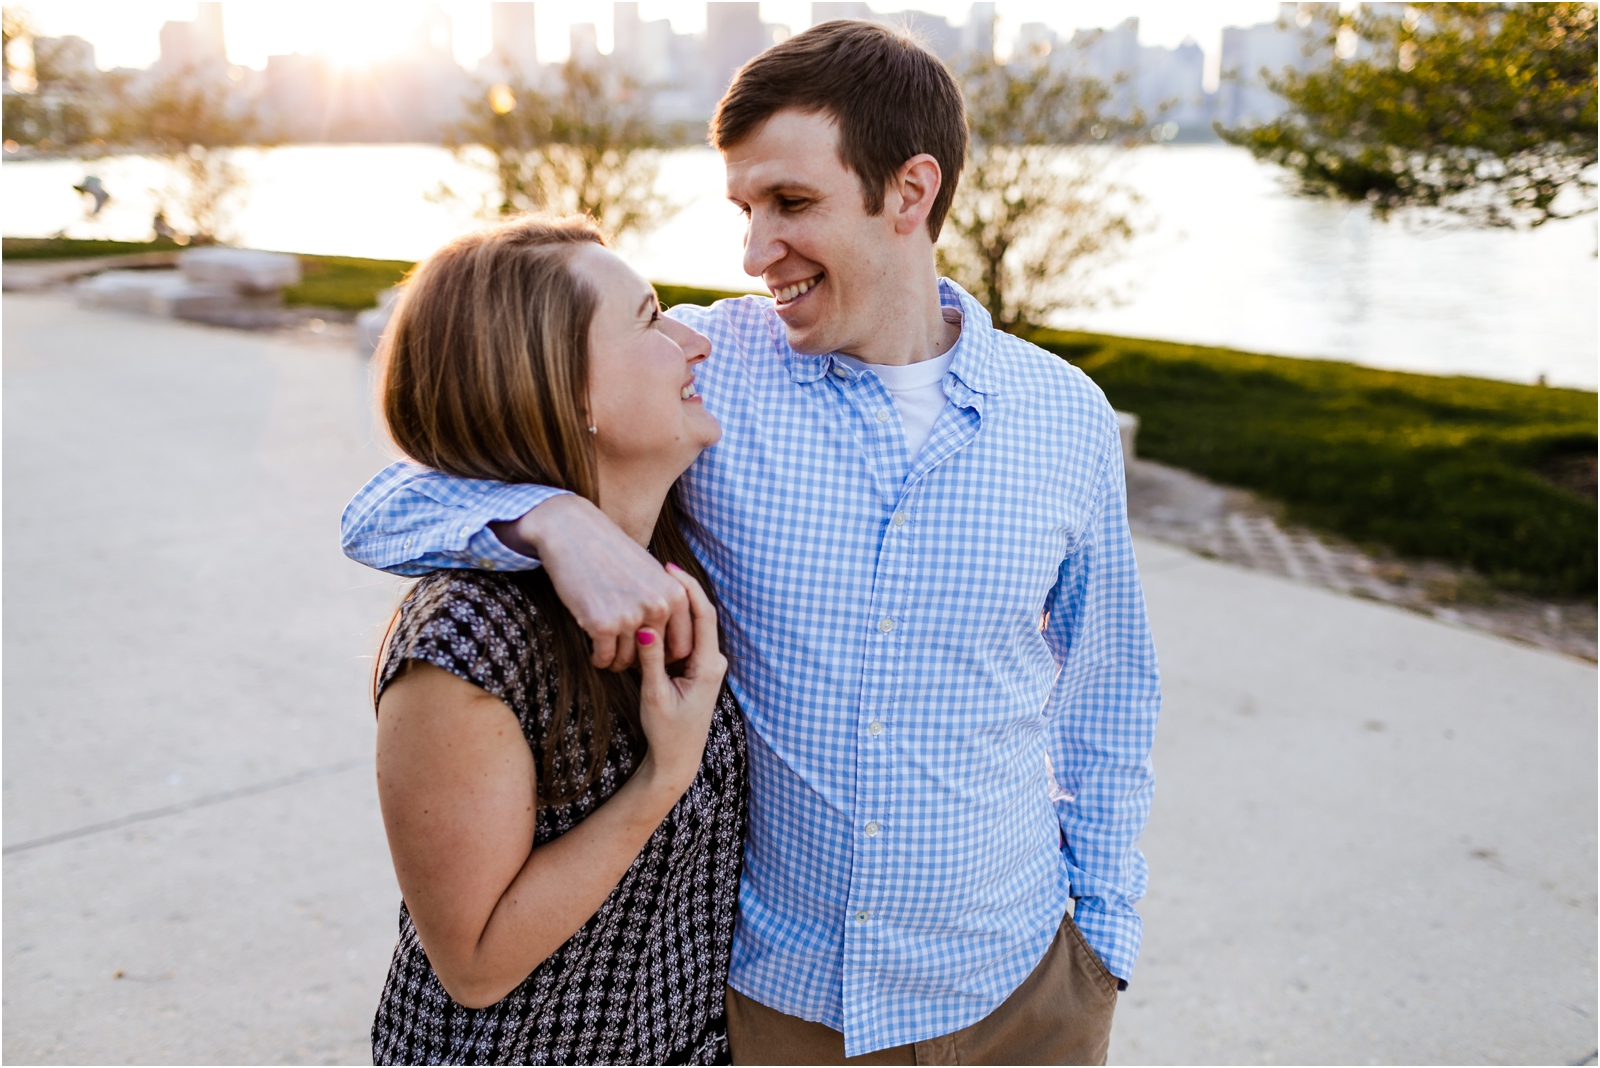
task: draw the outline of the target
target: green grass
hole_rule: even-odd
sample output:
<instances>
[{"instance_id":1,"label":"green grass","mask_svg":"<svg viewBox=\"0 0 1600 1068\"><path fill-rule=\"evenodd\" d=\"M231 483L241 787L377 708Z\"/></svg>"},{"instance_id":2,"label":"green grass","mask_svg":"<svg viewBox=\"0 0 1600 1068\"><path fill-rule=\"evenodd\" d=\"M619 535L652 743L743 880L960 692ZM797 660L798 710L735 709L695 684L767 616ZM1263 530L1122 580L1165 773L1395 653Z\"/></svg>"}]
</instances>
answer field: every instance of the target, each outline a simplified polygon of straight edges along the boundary
<instances>
[{"instance_id":1,"label":"green grass","mask_svg":"<svg viewBox=\"0 0 1600 1068\"><path fill-rule=\"evenodd\" d=\"M379 292L398 284L414 264L410 261L305 255L301 253L302 280L298 285L286 289L284 295L285 303L291 305L306 305L356 311L375 306Z\"/></svg>"},{"instance_id":2,"label":"green grass","mask_svg":"<svg viewBox=\"0 0 1600 1068\"><path fill-rule=\"evenodd\" d=\"M7 237L0 240L0 254L6 260L48 260L71 259L153 252L178 251L182 247L167 239L148 242L124 242L54 238L21 238Z\"/></svg>"},{"instance_id":3,"label":"green grass","mask_svg":"<svg viewBox=\"0 0 1600 1068\"><path fill-rule=\"evenodd\" d=\"M1030 339L1081 367L1101 386L1115 407L1140 416L1139 455L1195 471L1218 482L1255 489L1287 504L1292 518L1409 556L1438 558L1470 566L1500 587L1547 595L1594 596L1596 583L1596 506L1593 493L1597 406L1596 393L1475 379L1386 372L1338 362L1265 356L1223 349L1040 329Z\"/></svg>"}]
</instances>

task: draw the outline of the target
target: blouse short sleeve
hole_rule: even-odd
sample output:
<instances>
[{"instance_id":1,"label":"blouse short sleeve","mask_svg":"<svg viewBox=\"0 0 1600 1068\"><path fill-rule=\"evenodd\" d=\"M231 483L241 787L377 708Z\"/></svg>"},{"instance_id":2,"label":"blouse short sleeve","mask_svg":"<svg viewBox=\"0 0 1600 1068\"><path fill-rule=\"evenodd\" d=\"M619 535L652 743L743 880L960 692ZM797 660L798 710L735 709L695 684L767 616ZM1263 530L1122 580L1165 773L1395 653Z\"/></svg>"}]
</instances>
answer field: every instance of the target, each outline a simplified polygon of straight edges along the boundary
<instances>
[{"instance_id":1,"label":"blouse short sleeve","mask_svg":"<svg viewBox=\"0 0 1600 1068\"><path fill-rule=\"evenodd\" d=\"M529 654L535 648L534 615L527 595L509 576L451 569L424 576L401 607L386 648L384 661L378 678L377 697L399 675L407 660L418 660L437 666L488 692L515 709L526 707L529 686L538 684L528 677L538 665L538 658Z\"/></svg>"}]
</instances>

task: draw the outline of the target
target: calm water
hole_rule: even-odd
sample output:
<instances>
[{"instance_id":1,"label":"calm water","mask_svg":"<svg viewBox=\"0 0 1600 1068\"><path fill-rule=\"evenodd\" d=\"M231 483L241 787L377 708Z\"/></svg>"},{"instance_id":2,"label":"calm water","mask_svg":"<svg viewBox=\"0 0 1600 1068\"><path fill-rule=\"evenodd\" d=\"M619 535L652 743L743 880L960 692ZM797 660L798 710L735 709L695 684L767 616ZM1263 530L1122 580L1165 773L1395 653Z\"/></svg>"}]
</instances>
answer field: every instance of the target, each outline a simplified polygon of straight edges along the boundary
<instances>
[{"instance_id":1,"label":"calm water","mask_svg":"<svg viewBox=\"0 0 1600 1068\"><path fill-rule=\"evenodd\" d=\"M1364 209L1298 200L1280 191L1275 171L1226 146L1186 146L1143 149L1128 162L1127 181L1143 194L1150 226L1109 274L1124 299L1116 306L1064 315L1059 325L1313 357L1332 357L1395 369L1470 374L1530 382L1543 373L1554 384L1596 387L1599 345L1595 216L1551 225L1530 233L1427 229L1375 222ZM473 206L488 188L479 172L431 146L290 146L242 156L249 179L249 201L237 217L235 238L244 245L301 252L415 259L474 223ZM11 236L147 237L162 172L147 160L8 162L0 170L0 230ZM721 160L708 149L686 149L665 157L661 185L683 208L666 226L621 248L642 272L656 280L737 289L760 288L740 270L741 218L721 197ZM115 197L97 220L86 220L73 183L97 173ZM442 184L456 192L454 201L437 196Z\"/></svg>"}]
</instances>

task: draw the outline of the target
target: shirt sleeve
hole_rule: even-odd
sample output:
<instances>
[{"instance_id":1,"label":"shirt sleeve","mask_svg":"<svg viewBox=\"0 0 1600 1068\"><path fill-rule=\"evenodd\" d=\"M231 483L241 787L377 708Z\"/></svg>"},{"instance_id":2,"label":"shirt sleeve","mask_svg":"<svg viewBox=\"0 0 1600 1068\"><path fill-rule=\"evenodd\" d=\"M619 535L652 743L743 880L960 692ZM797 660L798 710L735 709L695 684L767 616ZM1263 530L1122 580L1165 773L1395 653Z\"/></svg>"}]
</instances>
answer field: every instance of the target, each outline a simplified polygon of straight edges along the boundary
<instances>
[{"instance_id":1,"label":"shirt sleeve","mask_svg":"<svg viewBox=\"0 0 1600 1068\"><path fill-rule=\"evenodd\" d=\"M1142 938L1142 922L1132 905L1146 893L1147 865L1136 844L1145 827L1153 792L1153 774L1149 757L1160 706L1158 668L1126 515L1126 490L1120 443L1113 424L1101 463L1098 508L1059 571L1057 584L1047 600L1044 636L1062 668L1048 703L1048 750L1057 787L1053 794L1063 833L1063 851L1076 904L1075 923L1112 973L1125 981L1131 976Z\"/></svg>"},{"instance_id":2,"label":"shirt sleeve","mask_svg":"<svg viewBox=\"0 0 1600 1068\"><path fill-rule=\"evenodd\" d=\"M489 523L519 518L541 503L569 491L544 486L475 480L445 475L413 463L401 462L391 465L368 482L348 504L341 518L342 547L346 555L355 561L397 575L417 575L440 569L533 570L540 562L509 549L488 528Z\"/></svg>"}]
</instances>

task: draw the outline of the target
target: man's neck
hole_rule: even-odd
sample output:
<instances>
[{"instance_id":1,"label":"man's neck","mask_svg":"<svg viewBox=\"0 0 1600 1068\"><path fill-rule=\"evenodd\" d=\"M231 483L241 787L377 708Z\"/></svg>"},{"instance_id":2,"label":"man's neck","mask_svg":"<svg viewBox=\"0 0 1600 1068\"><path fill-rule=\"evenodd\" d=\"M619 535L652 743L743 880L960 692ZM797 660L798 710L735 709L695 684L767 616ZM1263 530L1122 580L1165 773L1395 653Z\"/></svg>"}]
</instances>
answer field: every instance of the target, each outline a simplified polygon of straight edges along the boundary
<instances>
[{"instance_id":1,"label":"man's neck","mask_svg":"<svg viewBox=\"0 0 1600 1068\"><path fill-rule=\"evenodd\" d=\"M881 298L878 304L881 312L870 333L859 344L840 350L864 363L894 366L904 366L935 358L950 350L959 339L962 324L946 320L941 306L937 273L930 254L925 262L899 276L899 280Z\"/></svg>"}]
</instances>

